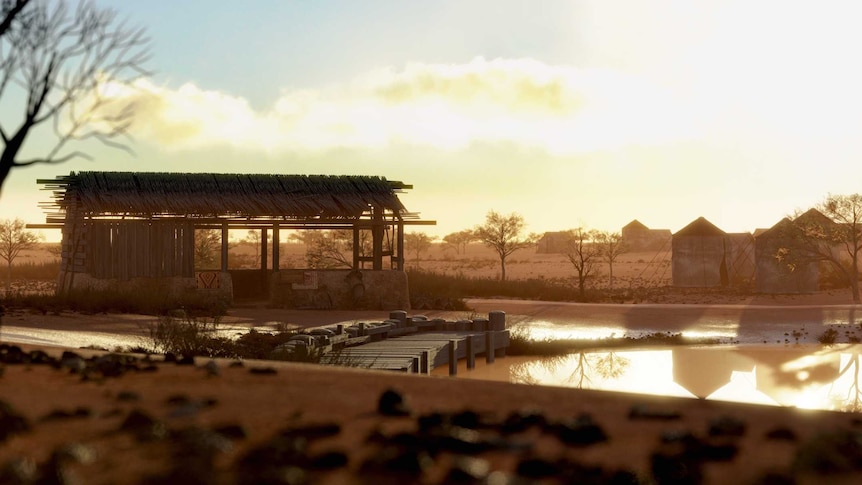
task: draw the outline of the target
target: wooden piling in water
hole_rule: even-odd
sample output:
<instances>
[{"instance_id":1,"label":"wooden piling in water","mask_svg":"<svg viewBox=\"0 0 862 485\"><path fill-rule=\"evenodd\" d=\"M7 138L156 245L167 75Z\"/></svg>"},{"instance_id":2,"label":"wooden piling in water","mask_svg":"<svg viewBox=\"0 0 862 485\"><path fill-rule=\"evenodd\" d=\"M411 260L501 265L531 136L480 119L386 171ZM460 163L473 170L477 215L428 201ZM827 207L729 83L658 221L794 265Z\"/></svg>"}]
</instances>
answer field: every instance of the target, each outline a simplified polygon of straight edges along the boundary
<instances>
[{"instance_id":1,"label":"wooden piling in water","mask_svg":"<svg viewBox=\"0 0 862 485\"><path fill-rule=\"evenodd\" d=\"M449 340L448 348L449 352L449 375L453 376L457 375L457 366L458 362L457 349L457 340L451 339L453 340Z\"/></svg>"}]
</instances>

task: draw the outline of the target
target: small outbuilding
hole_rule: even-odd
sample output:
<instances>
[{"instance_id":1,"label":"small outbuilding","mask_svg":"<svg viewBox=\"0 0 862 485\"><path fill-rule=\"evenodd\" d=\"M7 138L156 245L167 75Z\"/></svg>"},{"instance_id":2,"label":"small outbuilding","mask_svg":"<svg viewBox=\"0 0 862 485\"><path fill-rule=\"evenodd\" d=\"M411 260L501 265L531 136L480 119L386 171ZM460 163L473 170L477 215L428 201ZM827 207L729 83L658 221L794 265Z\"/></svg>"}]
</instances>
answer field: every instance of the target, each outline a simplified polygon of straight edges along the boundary
<instances>
[{"instance_id":1,"label":"small outbuilding","mask_svg":"<svg viewBox=\"0 0 862 485\"><path fill-rule=\"evenodd\" d=\"M432 224L407 211L396 195L413 186L373 176L344 176L261 174L106 172L74 172L69 175L37 181L53 193L53 200L43 206L48 212L45 228L62 229L62 258L57 292L94 288L139 291L157 288L168 293L207 292L229 298L255 287L258 295L286 307L399 309L410 308L404 264L404 226L408 224ZM279 240L281 230L345 230L353 233L352 268L336 270L279 268ZM228 246L230 230L261 231L260 270L228 270ZM220 269L195 268L195 233L204 229L220 234ZM363 253L360 237L371 241L369 250ZM267 254L267 240L271 240L272 255Z\"/></svg>"},{"instance_id":2,"label":"small outbuilding","mask_svg":"<svg viewBox=\"0 0 862 485\"><path fill-rule=\"evenodd\" d=\"M537 254L562 254L567 252L569 244L571 240L571 234L566 231L558 231L554 232L545 232L538 242L537 245Z\"/></svg>"},{"instance_id":3,"label":"small outbuilding","mask_svg":"<svg viewBox=\"0 0 862 485\"><path fill-rule=\"evenodd\" d=\"M676 233L672 237L672 273L673 285L679 287L716 287L728 284L728 276L725 249L726 233L701 216Z\"/></svg>"},{"instance_id":4,"label":"small outbuilding","mask_svg":"<svg viewBox=\"0 0 862 485\"><path fill-rule=\"evenodd\" d=\"M670 241L672 236L670 230L666 229L651 229L636 219L622 227L621 232L622 241L629 251L662 250Z\"/></svg>"},{"instance_id":5,"label":"small outbuilding","mask_svg":"<svg viewBox=\"0 0 862 485\"><path fill-rule=\"evenodd\" d=\"M814 257L805 250L805 239L804 228L818 228L828 231L835 223L816 209L811 209L792 221L788 218L783 219L767 230L758 233L755 241L756 281L756 292L771 294L794 293L812 293L819 290L820 269L821 263L818 257Z\"/></svg>"}]
</instances>

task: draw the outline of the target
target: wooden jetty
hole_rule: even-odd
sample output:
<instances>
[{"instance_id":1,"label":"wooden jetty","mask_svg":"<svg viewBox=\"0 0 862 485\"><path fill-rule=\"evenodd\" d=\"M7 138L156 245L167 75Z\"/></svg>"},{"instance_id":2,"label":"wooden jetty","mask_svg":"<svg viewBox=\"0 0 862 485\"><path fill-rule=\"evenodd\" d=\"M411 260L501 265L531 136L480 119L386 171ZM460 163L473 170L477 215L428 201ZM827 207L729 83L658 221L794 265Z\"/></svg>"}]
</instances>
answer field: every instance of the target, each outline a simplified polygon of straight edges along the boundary
<instances>
[{"instance_id":1,"label":"wooden jetty","mask_svg":"<svg viewBox=\"0 0 862 485\"><path fill-rule=\"evenodd\" d=\"M448 321L441 319L429 320L422 316L408 317L404 311L390 312L390 319L377 324L358 323L346 328L339 326L336 330L336 335L348 335L342 347L325 355L321 362L327 364L424 374L429 374L435 368L448 364L450 375L456 375L458 361L465 358L468 370L475 367L475 360L478 355L483 355L487 363L493 363L496 356L504 356L509 343L509 332L505 327L505 312L490 312L488 318L475 318L470 320Z\"/></svg>"}]
</instances>

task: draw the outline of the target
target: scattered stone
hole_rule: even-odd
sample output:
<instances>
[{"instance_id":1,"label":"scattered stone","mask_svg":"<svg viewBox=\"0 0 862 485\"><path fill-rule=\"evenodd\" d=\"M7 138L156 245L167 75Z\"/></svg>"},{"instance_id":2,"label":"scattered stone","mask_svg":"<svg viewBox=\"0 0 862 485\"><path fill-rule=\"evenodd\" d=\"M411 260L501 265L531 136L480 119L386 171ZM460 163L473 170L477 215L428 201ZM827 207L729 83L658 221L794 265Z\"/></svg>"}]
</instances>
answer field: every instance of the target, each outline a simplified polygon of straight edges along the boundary
<instances>
[{"instance_id":1,"label":"scattered stone","mask_svg":"<svg viewBox=\"0 0 862 485\"><path fill-rule=\"evenodd\" d=\"M29 485L35 483L38 477L36 464L32 460L18 457L10 459L0 467L0 483L12 485Z\"/></svg>"},{"instance_id":2,"label":"scattered stone","mask_svg":"<svg viewBox=\"0 0 862 485\"><path fill-rule=\"evenodd\" d=\"M862 470L862 433L856 431L843 429L820 432L799 447L793 461L793 469L799 472L803 472L830 475Z\"/></svg>"},{"instance_id":3,"label":"scattered stone","mask_svg":"<svg viewBox=\"0 0 862 485\"><path fill-rule=\"evenodd\" d=\"M746 430L746 423L739 419L729 416L721 416L710 421L708 429L708 434L711 436L726 436L739 437L744 435Z\"/></svg>"},{"instance_id":4,"label":"scattered stone","mask_svg":"<svg viewBox=\"0 0 862 485\"><path fill-rule=\"evenodd\" d=\"M135 402L140 401L141 397L137 392L131 391L122 391L117 394L116 400L123 402Z\"/></svg>"},{"instance_id":5,"label":"scattered stone","mask_svg":"<svg viewBox=\"0 0 862 485\"><path fill-rule=\"evenodd\" d=\"M120 431L127 431L133 433L139 441L148 441L161 439L167 436L167 429L163 423L153 418L148 414L140 410L135 409L130 413L120 426Z\"/></svg>"},{"instance_id":6,"label":"scattered stone","mask_svg":"<svg viewBox=\"0 0 862 485\"><path fill-rule=\"evenodd\" d=\"M654 408L644 405L633 405L630 410L628 416L630 420L644 419L645 420L676 420L681 418L681 414L677 411L664 409Z\"/></svg>"},{"instance_id":7,"label":"scattered stone","mask_svg":"<svg viewBox=\"0 0 862 485\"><path fill-rule=\"evenodd\" d=\"M250 374L261 375L277 375L277 370L273 367L253 367L249 369Z\"/></svg>"},{"instance_id":8,"label":"scattered stone","mask_svg":"<svg viewBox=\"0 0 862 485\"><path fill-rule=\"evenodd\" d=\"M590 415L584 414L570 421L552 425L550 431L554 432L561 441L567 444L580 445L584 446L607 441L608 437L604 431L599 425L595 423Z\"/></svg>"},{"instance_id":9,"label":"scattered stone","mask_svg":"<svg viewBox=\"0 0 862 485\"><path fill-rule=\"evenodd\" d=\"M547 425L547 418L540 412L536 411L512 412L503 422L500 428L502 432L507 434L523 432L532 427L537 427L541 428Z\"/></svg>"},{"instance_id":10,"label":"scattered stone","mask_svg":"<svg viewBox=\"0 0 862 485\"><path fill-rule=\"evenodd\" d=\"M385 416L406 416L410 415L410 411L401 393L392 389L388 389L381 394L378 404L378 413Z\"/></svg>"},{"instance_id":11,"label":"scattered stone","mask_svg":"<svg viewBox=\"0 0 862 485\"><path fill-rule=\"evenodd\" d=\"M486 483L490 470L490 465L488 461L484 459L464 456L456 456L453 460L451 467L444 482L447 483Z\"/></svg>"},{"instance_id":12,"label":"scattered stone","mask_svg":"<svg viewBox=\"0 0 862 485\"><path fill-rule=\"evenodd\" d=\"M523 477L538 479L551 477L561 474L562 469L559 463L553 462L540 458L530 457L522 460L518 463L516 473Z\"/></svg>"},{"instance_id":13,"label":"scattered stone","mask_svg":"<svg viewBox=\"0 0 862 485\"><path fill-rule=\"evenodd\" d=\"M797 441L797 436L795 432L791 429L786 427L778 427L768 431L765 435L767 439L776 440L793 441Z\"/></svg>"},{"instance_id":14,"label":"scattered stone","mask_svg":"<svg viewBox=\"0 0 862 485\"><path fill-rule=\"evenodd\" d=\"M220 370L218 365L215 360L211 360L203 366L207 376L210 377L216 377L220 375Z\"/></svg>"},{"instance_id":15,"label":"scattered stone","mask_svg":"<svg viewBox=\"0 0 862 485\"><path fill-rule=\"evenodd\" d=\"M24 433L30 430L31 426L27 419L23 415L18 412L9 404L4 401L0 401L0 443L4 442L13 435Z\"/></svg>"},{"instance_id":16,"label":"scattered stone","mask_svg":"<svg viewBox=\"0 0 862 485\"><path fill-rule=\"evenodd\" d=\"M236 440L240 440L244 439L248 437L248 433L246 429L241 425L237 424L226 424L215 428L213 430L229 439Z\"/></svg>"},{"instance_id":17,"label":"scattered stone","mask_svg":"<svg viewBox=\"0 0 862 485\"><path fill-rule=\"evenodd\" d=\"M93 411L89 408L81 406L71 411L68 410L56 409L41 418L40 421L48 421L63 420L79 418L88 418L93 416Z\"/></svg>"},{"instance_id":18,"label":"scattered stone","mask_svg":"<svg viewBox=\"0 0 862 485\"><path fill-rule=\"evenodd\" d=\"M309 458L309 467L318 470L332 470L344 467L348 464L349 460L346 453L339 451L329 451L313 457Z\"/></svg>"}]
</instances>

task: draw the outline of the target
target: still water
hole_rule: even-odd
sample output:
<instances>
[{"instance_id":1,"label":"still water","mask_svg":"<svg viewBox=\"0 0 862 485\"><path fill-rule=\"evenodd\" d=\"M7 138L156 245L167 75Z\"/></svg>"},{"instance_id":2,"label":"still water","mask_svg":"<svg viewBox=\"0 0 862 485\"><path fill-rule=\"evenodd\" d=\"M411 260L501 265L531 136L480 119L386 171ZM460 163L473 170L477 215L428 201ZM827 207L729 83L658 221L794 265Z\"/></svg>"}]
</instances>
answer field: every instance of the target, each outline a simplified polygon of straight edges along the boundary
<instances>
[{"instance_id":1,"label":"still water","mask_svg":"<svg viewBox=\"0 0 862 485\"><path fill-rule=\"evenodd\" d=\"M826 347L813 345L677 347L643 350L605 351L580 352L558 357L504 357L489 365L477 361L477 368L468 371L462 362L457 377L506 381L517 383L730 401L814 409L853 411L862 410L862 391L860 387L860 357L862 346L845 344Z\"/></svg>"}]
</instances>

